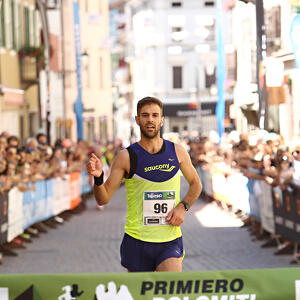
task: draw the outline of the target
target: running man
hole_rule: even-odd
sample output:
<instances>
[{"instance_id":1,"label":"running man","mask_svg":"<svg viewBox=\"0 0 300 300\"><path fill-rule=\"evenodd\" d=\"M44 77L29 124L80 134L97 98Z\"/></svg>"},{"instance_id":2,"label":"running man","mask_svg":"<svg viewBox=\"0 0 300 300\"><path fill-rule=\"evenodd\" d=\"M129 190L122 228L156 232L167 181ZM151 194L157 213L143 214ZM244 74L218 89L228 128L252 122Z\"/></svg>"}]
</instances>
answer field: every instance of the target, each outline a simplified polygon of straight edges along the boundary
<instances>
[{"instance_id":1,"label":"running man","mask_svg":"<svg viewBox=\"0 0 300 300\"><path fill-rule=\"evenodd\" d=\"M119 152L115 158L111 168L111 174L103 184L103 173L101 160L93 154L87 165L88 173L94 177L94 194L98 205L104 205L108 203L124 178L127 192L127 221L125 225L125 234L121 246L121 263L129 272L148 271L182 271L182 261L184 254L182 235L180 227L184 220L185 214L200 194L202 188L200 180L188 154L184 147L161 138L160 132L164 119L162 115L163 106L161 100L151 97L146 97L138 101L137 108L136 124L140 127L141 137L140 141ZM180 169L189 184L189 189L184 198L180 202Z\"/></svg>"}]
</instances>

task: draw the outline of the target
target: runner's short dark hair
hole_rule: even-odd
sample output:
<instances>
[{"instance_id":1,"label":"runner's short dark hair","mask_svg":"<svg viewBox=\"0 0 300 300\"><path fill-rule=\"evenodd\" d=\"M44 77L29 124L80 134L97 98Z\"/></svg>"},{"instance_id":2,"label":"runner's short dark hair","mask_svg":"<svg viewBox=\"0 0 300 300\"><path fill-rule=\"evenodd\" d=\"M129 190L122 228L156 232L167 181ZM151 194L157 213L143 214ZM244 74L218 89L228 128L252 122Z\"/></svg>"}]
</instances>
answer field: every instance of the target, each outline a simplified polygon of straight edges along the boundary
<instances>
[{"instance_id":1,"label":"runner's short dark hair","mask_svg":"<svg viewBox=\"0 0 300 300\"><path fill-rule=\"evenodd\" d=\"M147 96L149 97L145 97L138 101L137 108L137 114L138 116L142 107L148 104L157 104L160 108L162 113L163 111L163 103L158 98Z\"/></svg>"}]
</instances>

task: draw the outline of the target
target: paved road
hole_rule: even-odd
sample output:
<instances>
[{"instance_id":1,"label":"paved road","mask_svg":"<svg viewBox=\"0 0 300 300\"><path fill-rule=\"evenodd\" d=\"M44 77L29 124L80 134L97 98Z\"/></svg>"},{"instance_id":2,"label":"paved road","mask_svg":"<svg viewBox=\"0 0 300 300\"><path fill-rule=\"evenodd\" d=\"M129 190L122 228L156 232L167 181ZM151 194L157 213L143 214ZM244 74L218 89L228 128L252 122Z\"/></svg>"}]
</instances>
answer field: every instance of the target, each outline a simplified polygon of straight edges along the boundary
<instances>
[{"instance_id":1,"label":"paved road","mask_svg":"<svg viewBox=\"0 0 300 300\"><path fill-rule=\"evenodd\" d=\"M32 244L26 244L27 249L19 249L17 257L5 257L0 268L0 273L4 274L15 273L86 273L125 272L119 262L119 247L123 234L123 226L125 222L126 210L125 188L121 187L116 193L104 211L99 211L93 198L86 201L86 210L82 213L74 216L56 229L49 229L47 233L33 240ZM214 204L207 204L199 199L192 207L186 217L183 227L184 244L186 249L186 255L184 261L184 271L269 268L292 267L289 263L292 255L274 256L275 248L260 248L263 242L253 241L246 228L239 228L239 220L229 213L221 210ZM186 192L187 188L186 182L182 182L182 193Z\"/></svg>"}]
</instances>

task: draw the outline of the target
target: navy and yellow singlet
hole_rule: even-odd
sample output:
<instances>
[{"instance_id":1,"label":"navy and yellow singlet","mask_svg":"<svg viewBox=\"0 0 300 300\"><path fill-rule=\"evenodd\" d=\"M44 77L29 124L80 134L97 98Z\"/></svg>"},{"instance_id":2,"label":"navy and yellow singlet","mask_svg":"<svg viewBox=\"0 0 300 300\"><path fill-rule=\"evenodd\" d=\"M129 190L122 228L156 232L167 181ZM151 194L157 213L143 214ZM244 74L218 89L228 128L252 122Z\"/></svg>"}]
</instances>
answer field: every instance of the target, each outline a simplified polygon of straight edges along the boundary
<instances>
[{"instance_id":1,"label":"navy and yellow singlet","mask_svg":"<svg viewBox=\"0 0 300 300\"><path fill-rule=\"evenodd\" d=\"M167 224L165 219L170 210L176 206L180 200L180 175L179 162L175 150L174 143L163 139L163 147L157 154L151 154L144 149L137 143L130 145L127 149L130 156L130 173L128 177L125 181L127 192L127 205L128 209L127 216L127 221L125 225L125 232L129 235L140 240L150 242L166 242L176 239L182 235L180 227Z\"/></svg>"}]
</instances>

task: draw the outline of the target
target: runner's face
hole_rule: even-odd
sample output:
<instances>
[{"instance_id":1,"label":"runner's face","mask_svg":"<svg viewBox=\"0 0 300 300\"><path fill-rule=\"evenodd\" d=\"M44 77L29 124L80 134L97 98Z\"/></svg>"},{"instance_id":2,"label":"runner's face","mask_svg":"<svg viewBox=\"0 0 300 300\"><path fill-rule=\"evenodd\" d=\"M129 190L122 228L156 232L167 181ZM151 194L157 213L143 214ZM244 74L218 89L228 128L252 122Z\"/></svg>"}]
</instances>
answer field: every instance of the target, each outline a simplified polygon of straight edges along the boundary
<instances>
[{"instance_id":1,"label":"runner's face","mask_svg":"<svg viewBox=\"0 0 300 300\"><path fill-rule=\"evenodd\" d=\"M139 115L136 117L136 121L140 128L141 132L141 134L145 137L150 139L154 138L158 135L163 124L163 119L160 107L156 104L147 104L141 108Z\"/></svg>"}]
</instances>

